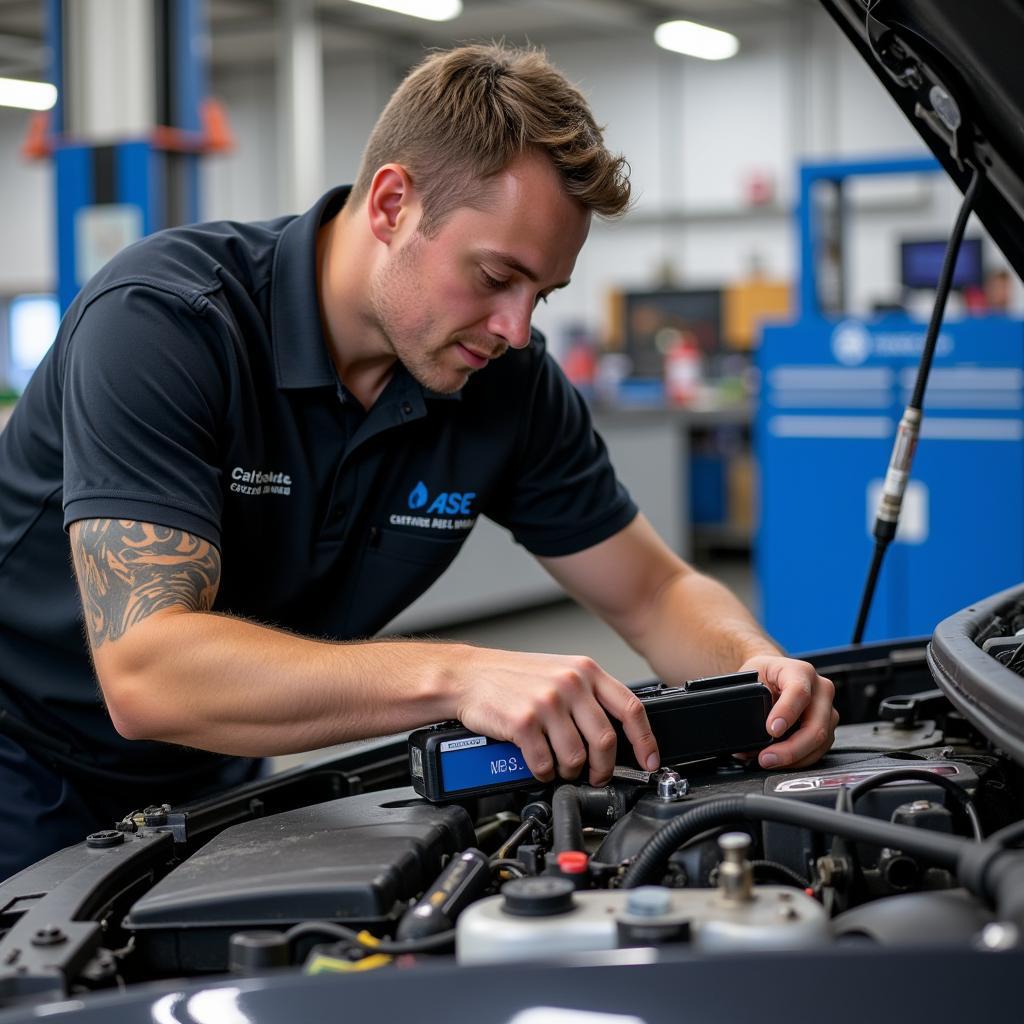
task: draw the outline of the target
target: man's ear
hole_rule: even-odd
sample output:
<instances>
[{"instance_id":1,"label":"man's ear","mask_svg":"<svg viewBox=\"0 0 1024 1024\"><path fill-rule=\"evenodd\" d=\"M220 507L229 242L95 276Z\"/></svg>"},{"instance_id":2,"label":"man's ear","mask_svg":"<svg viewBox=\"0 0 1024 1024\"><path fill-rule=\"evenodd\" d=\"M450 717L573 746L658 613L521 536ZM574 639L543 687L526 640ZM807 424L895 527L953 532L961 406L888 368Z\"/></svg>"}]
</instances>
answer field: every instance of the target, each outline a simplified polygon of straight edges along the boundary
<instances>
[{"instance_id":1,"label":"man's ear","mask_svg":"<svg viewBox=\"0 0 1024 1024\"><path fill-rule=\"evenodd\" d=\"M367 209L370 229L377 240L389 245L400 232L407 229L410 218L418 218L419 206L409 172L402 164L390 163L379 168L374 175L368 192Z\"/></svg>"}]
</instances>

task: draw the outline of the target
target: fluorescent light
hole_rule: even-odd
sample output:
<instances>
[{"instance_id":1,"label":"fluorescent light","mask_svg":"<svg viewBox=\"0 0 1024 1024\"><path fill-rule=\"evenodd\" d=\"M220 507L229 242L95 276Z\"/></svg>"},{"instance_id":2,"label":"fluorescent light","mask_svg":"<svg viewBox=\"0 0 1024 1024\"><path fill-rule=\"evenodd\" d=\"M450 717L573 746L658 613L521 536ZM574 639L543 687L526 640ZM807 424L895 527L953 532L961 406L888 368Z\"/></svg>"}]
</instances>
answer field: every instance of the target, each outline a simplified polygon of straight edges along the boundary
<instances>
[{"instance_id":1,"label":"fluorescent light","mask_svg":"<svg viewBox=\"0 0 1024 1024\"><path fill-rule=\"evenodd\" d=\"M4 78L0 77L0 106L14 107L40 111L49 110L55 105L57 98L57 89L50 83Z\"/></svg>"},{"instance_id":2,"label":"fluorescent light","mask_svg":"<svg viewBox=\"0 0 1024 1024\"><path fill-rule=\"evenodd\" d=\"M433 21L445 21L453 19L462 13L462 0L351 0L355 2L405 15Z\"/></svg>"},{"instance_id":3,"label":"fluorescent light","mask_svg":"<svg viewBox=\"0 0 1024 1024\"><path fill-rule=\"evenodd\" d=\"M662 48L707 60L722 60L733 56L739 51L739 41L735 35L689 21L676 20L660 24L655 31L655 42Z\"/></svg>"}]
</instances>

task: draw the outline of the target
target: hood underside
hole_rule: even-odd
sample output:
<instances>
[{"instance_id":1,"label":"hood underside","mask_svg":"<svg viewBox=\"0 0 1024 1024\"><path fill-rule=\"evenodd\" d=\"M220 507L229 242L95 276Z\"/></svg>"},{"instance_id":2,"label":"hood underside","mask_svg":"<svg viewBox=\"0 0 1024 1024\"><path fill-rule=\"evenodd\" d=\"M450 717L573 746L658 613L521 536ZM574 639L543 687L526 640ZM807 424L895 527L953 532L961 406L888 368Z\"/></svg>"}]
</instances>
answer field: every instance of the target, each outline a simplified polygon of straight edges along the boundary
<instances>
[{"instance_id":1,"label":"hood underside","mask_svg":"<svg viewBox=\"0 0 1024 1024\"><path fill-rule=\"evenodd\" d=\"M1024 278L1024 114L1024 63L1020 58L1020 42L1024 37L1024 5L1017 0L987 0L982 6L962 0L822 0L822 4L852 42L962 192L966 189L973 167L980 169L983 180L974 211L1019 276Z\"/></svg>"}]
</instances>

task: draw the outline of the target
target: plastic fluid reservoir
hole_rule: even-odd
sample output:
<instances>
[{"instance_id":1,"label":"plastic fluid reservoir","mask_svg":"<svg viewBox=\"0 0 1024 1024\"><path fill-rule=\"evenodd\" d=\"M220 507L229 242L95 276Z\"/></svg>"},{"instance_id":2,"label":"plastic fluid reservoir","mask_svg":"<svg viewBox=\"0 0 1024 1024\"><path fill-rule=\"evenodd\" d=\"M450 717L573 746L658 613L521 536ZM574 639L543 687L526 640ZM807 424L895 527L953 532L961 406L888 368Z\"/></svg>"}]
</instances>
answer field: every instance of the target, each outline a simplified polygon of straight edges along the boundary
<instances>
[{"instance_id":1,"label":"plastic fluid reservoir","mask_svg":"<svg viewBox=\"0 0 1024 1024\"><path fill-rule=\"evenodd\" d=\"M457 922L456 955L460 963L476 963L539 959L555 954L579 951L611 949L616 947L616 923L605 902L579 898L572 879L556 876L543 876L518 879L505 884L500 896L479 901L465 910Z\"/></svg>"}]
</instances>

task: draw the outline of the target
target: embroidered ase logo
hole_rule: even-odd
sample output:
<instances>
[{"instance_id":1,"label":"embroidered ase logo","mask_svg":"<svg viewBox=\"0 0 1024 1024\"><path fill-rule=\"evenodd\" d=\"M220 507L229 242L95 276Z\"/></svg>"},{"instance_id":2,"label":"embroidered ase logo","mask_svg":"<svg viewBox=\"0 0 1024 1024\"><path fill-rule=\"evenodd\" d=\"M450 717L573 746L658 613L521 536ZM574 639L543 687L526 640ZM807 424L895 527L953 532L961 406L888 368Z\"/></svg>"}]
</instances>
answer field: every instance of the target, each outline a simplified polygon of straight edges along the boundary
<instances>
[{"instance_id":1,"label":"embroidered ase logo","mask_svg":"<svg viewBox=\"0 0 1024 1024\"><path fill-rule=\"evenodd\" d=\"M438 492L433 498L424 481L419 481L407 497L407 506L410 511L418 514L390 514L388 521L391 526L409 527L437 531L452 531L465 534L472 529L476 521L476 516L473 510L473 503L477 496L476 492L446 491Z\"/></svg>"},{"instance_id":2,"label":"embroidered ase logo","mask_svg":"<svg viewBox=\"0 0 1024 1024\"><path fill-rule=\"evenodd\" d=\"M465 516L472 515L472 503L476 496L476 492L442 491L431 501L430 494L424 482L420 481L410 493L408 499L408 508L414 511L423 509L427 514L444 515L458 515Z\"/></svg>"}]
</instances>

